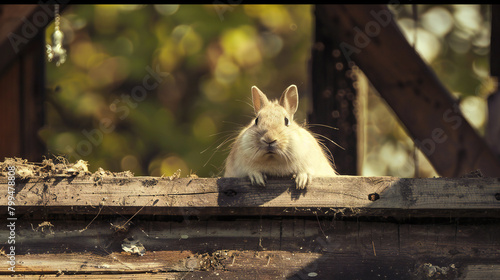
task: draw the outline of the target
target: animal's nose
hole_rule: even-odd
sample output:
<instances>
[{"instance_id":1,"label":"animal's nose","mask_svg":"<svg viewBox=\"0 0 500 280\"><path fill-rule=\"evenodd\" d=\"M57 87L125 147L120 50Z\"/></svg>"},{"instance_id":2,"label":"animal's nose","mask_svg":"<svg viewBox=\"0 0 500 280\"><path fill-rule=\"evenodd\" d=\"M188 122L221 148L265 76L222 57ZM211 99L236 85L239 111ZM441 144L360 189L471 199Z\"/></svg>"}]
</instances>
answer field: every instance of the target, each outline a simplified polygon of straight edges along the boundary
<instances>
[{"instance_id":1,"label":"animal's nose","mask_svg":"<svg viewBox=\"0 0 500 280\"><path fill-rule=\"evenodd\" d=\"M262 138L261 141L266 144L270 146L274 145L275 143L276 145L277 140L275 139L270 139Z\"/></svg>"}]
</instances>

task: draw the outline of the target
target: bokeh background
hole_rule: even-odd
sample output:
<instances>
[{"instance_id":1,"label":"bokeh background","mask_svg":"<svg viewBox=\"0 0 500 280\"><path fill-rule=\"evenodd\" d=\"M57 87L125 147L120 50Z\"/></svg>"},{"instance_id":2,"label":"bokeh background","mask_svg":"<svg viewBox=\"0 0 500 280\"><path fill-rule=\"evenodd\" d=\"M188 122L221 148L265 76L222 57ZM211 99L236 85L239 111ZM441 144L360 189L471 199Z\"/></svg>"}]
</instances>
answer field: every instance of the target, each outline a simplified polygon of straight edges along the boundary
<instances>
[{"instance_id":1,"label":"bokeh background","mask_svg":"<svg viewBox=\"0 0 500 280\"><path fill-rule=\"evenodd\" d=\"M203 177L221 176L230 141L252 117L250 87L256 85L271 97L278 97L289 84L297 84L301 98L295 121L302 122L307 118L310 91L309 62L314 31L313 5L69 5L62 13L61 26L68 55L67 62L57 68L53 63L47 63L47 124L39 133L48 148L49 155L64 155L71 161L82 159L88 161L91 172L100 167L113 171L131 170L135 175L168 176L181 168L183 176L194 174ZM399 25L409 41L434 70L445 86L458 98L465 117L483 136L487 113L486 98L496 85L489 76L490 12L488 5L403 5L394 11ZM363 123L366 132L365 147L360 175L368 176L429 177L437 175L422 153L416 151L413 142L392 112L373 88L366 86L359 95L366 103ZM46 37L49 43L54 29L53 23L47 29ZM358 83L370 84L361 74Z\"/></svg>"}]
</instances>

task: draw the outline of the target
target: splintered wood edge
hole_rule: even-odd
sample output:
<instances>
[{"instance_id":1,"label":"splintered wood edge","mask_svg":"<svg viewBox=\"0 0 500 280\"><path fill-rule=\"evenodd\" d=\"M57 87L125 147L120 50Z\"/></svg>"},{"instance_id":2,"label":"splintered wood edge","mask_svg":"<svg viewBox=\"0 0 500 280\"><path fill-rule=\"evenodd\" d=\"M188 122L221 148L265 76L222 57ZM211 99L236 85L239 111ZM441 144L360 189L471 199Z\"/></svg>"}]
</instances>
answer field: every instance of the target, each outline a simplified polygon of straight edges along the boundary
<instances>
[{"instance_id":1,"label":"splintered wood edge","mask_svg":"<svg viewBox=\"0 0 500 280\"><path fill-rule=\"evenodd\" d=\"M101 256L89 253L49 254L33 254L20 256L24 263L16 265L16 274L41 274L48 275L52 274L67 275L85 275L98 274L107 279L108 275L126 272L141 275L143 279L145 273L171 273L175 271L178 275L182 272L199 273L206 277L214 272L240 275L247 272L248 268L257 267L261 273L277 274L276 276L284 274L292 275L308 264L321 258L321 253L302 252L269 251L215 251L213 255L192 253L188 251L180 252L164 251L150 252L142 256L114 252L110 254ZM5 269L0 268L0 273L11 274ZM221 256L213 256L218 253Z\"/></svg>"},{"instance_id":2,"label":"splintered wood edge","mask_svg":"<svg viewBox=\"0 0 500 280\"><path fill-rule=\"evenodd\" d=\"M15 205L16 213L34 213L41 210L45 213L100 214L112 214L131 215L135 214L176 215L316 215L358 215L373 216L389 214L394 215L464 216L494 216L500 213L500 178L431 178L419 179L384 177L340 176L332 178L315 178L305 190L296 189L293 178L273 178L268 180L266 186L252 186L247 178L181 178L175 179L155 177L57 177L17 179L15 183ZM7 178L0 178L0 206L7 208L9 199L8 184Z\"/></svg>"}]
</instances>

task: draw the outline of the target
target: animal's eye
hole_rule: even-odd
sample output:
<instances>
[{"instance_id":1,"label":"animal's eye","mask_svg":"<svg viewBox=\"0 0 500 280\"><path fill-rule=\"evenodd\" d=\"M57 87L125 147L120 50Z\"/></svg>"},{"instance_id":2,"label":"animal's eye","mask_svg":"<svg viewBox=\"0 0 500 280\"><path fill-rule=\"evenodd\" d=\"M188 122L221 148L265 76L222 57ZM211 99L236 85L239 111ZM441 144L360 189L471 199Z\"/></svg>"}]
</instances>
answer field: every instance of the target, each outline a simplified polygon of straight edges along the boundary
<instances>
[{"instance_id":1,"label":"animal's eye","mask_svg":"<svg viewBox=\"0 0 500 280\"><path fill-rule=\"evenodd\" d=\"M289 125L289 121L287 117L285 117L285 125L288 126Z\"/></svg>"},{"instance_id":2,"label":"animal's eye","mask_svg":"<svg viewBox=\"0 0 500 280\"><path fill-rule=\"evenodd\" d=\"M255 125L259 124L258 123L258 116L255 120Z\"/></svg>"}]
</instances>

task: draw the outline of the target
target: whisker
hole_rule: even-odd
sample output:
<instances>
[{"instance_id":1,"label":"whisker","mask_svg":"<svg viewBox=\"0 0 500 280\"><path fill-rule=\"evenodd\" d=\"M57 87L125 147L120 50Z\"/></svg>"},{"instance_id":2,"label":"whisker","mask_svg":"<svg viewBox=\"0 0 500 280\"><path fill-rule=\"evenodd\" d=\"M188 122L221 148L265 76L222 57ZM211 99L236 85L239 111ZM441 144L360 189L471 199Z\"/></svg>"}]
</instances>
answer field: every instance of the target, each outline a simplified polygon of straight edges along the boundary
<instances>
[{"instance_id":1,"label":"whisker","mask_svg":"<svg viewBox=\"0 0 500 280\"><path fill-rule=\"evenodd\" d=\"M328 147L322 142L320 141L317 142L324 148L322 149L328 153L326 155L329 160L334 161L334 158L332 153Z\"/></svg>"},{"instance_id":2,"label":"whisker","mask_svg":"<svg viewBox=\"0 0 500 280\"><path fill-rule=\"evenodd\" d=\"M339 128L333 127L328 125L320 124L307 124L306 127L316 127L316 126L329 128L335 130L339 130Z\"/></svg>"},{"instance_id":3,"label":"whisker","mask_svg":"<svg viewBox=\"0 0 500 280\"><path fill-rule=\"evenodd\" d=\"M258 154L261 149L262 148L260 148L256 149L256 150L249 161L249 162L253 162L255 158L256 158Z\"/></svg>"},{"instance_id":4,"label":"whisker","mask_svg":"<svg viewBox=\"0 0 500 280\"><path fill-rule=\"evenodd\" d=\"M229 138L234 136L235 138L235 132L233 131L229 131L231 132L223 132L217 133L213 135L209 136L211 137L221 134L226 133L230 133L225 139ZM206 152L208 150L217 142L218 142L218 140L214 142L207 147L207 148L200 152L200 154L202 154ZM216 149L221 145L219 144ZM221 141L223 142L227 141L225 140Z\"/></svg>"},{"instance_id":5,"label":"whisker","mask_svg":"<svg viewBox=\"0 0 500 280\"><path fill-rule=\"evenodd\" d=\"M226 138L226 140L217 146L216 149L219 150L222 146L227 144L229 142L234 142L230 144L227 149L223 150L224 151L230 150L231 147L236 140L237 137L236 136L234 137L230 137Z\"/></svg>"},{"instance_id":6,"label":"whisker","mask_svg":"<svg viewBox=\"0 0 500 280\"><path fill-rule=\"evenodd\" d=\"M207 167L206 166L210 161L212 158L216 153L216 152L217 151L213 152L209 158L205 163L203 166L203 167ZM213 163L212 166L214 166Z\"/></svg>"},{"instance_id":7,"label":"whisker","mask_svg":"<svg viewBox=\"0 0 500 280\"><path fill-rule=\"evenodd\" d=\"M236 131L228 131L222 132L215 134L217 135L225 133L229 133L229 135L224 138L223 141L218 144L214 149L214 151L210 156L203 166L204 167L208 164L213 157L220 149L223 146L229 142L233 141L236 139L237 135L240 132L235 130ZM204 150L199 153L202 154L206 152L213 147L213 145L217 143L219 141L216 141Z\"/></svg>"},{"instance_id":8,"label":"whisker","mask_svg":"<svg viewBox=\"0 0 500 280\"><path fill-rule=\"evenodd\" d=\"M243 100L239 99L234 100L238 102L240 102L246 104L252 108L253 108L253 102L250 101L252 100L248 101Z\"/></svg>"},{"instance_id":9,"label":"whisker","mask_svg":"<svg viewBox=\"0 0 500 280\"><path fill-rule=\"evenodd\" d=\"M231 131L224 131L216 133L209 135L209 137L219 136L220 135L225 134L229 134L229 133L233 134L239 132L238 130L233 130Z\"/></svg>"},{"instance_id":10,"label":"whisker","mask_svg":"<svg viewBox=\"0 0 500 280\"><path fill-rule=\"evenodd\" d=\"M236 125L236 126L241 128L245 126L243 125L242 125L239 123L232 122L228 121L222 121L222 123Z\"/></svg>"},{"instance_id":11,"label":"whisker","mask_svg":"<svg viewBox=\"0 0 500 280\"><path fill-rule=\"evenodd\" d=\"M345 148L344 148L332 140L327 137L320 134L315 133L312 135L320 137L326 140L327 140L338 147L345 151Z\"/></svg>"},{"instance_id":12,"label":"whisker","mask_svg":"<svg viewBox=\"0 0 500 280\"><path fill-rule=\"evenodd\" d=\"M285 159L287 163L288 164L293 162L292 155L292 153L288 150L284 151L283 150L283 154Z\"/></svg>"}]
</instances>

